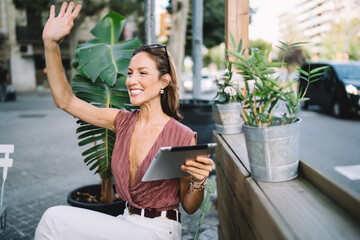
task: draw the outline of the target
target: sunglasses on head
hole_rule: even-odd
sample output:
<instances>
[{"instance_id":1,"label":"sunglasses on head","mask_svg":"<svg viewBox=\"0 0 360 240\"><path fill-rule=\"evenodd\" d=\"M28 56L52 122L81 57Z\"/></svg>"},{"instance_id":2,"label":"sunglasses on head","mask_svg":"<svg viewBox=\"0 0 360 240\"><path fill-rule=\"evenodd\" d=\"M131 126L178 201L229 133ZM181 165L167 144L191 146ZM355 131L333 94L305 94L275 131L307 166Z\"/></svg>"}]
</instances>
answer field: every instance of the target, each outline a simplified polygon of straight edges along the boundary
<instances>
[{"instance_id":1,"label":"sunglasses on head","mask_svg":"<svg viewBox=\"0 0 360 240\"><path fill-rule=\"evenodd\" d=\"M167 61L168 65L167 70L168 68L168 72L170 75L170 63L168 54L166 45L162 44L153 44L148 46L151 48L164 48L165 50Z\"/></svg>"}]
</instances>

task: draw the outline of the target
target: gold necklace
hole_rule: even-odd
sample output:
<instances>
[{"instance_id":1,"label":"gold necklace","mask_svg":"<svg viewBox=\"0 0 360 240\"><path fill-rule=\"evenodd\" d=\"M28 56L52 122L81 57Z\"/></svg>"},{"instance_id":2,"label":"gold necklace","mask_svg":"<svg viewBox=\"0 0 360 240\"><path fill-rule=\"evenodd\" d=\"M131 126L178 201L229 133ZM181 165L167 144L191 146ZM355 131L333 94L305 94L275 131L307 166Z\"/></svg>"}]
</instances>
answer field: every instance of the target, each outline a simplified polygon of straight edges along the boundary
<instances>
[{"instance_id":1,"label":"gold necklace","mask_svg":"<svg viewBox=\"0 0 360 240\"><path fill-rule=\"evenodd\" d=\"M133 143L134 146L132 148L132 155L131 153L132 159L132 167L131 169L132 173L134 179L136 171L137 170L136 163L136 156L134 152L135 152L136 146L137 145L135 140ZM135 132L134 130L133 134L134 136L134 132Z\"/></svg>"},{"instance_id":2,"label":"gold necklace","mask_svg":"<svg viewBox=\"0 0 360 240\"><path fill-rule=\"evenodd\" d=\"M132 169L133 175L134 175L136 171L135 162L136 161L133 161L133 165Z\"/></svg>"},{"instance_id":3,"label":"gold necklace","mask_svg":"<svg viewBox=\"0 0 360 240\"><path fill-rule=\"evenodd\" d=\"M136 168L136 158L134 153L134 149L136 149L136 143L134 143L134 145L132 149L133 149L132 152L132 167L131 169L133 174L133 178L135 176Z\"/></svg>"}]
</instances>

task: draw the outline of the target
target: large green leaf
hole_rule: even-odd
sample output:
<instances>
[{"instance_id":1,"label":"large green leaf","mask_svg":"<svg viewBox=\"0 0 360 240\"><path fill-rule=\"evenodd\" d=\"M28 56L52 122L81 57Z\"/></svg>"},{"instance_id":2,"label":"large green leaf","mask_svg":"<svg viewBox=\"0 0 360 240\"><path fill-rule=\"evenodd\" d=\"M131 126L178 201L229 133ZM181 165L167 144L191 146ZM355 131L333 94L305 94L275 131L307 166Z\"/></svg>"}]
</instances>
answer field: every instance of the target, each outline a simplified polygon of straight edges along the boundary
<instances>
[{"instance_id":1,"label":"large green leaf","mask_svg":"<svg viewBox=\"0 0 360 240\"><path fill-rule=\"evenodd\" d=\"M124 106L130 106L130 101L127 89L121 84L117 84L113 87L109 87L107 84L102 82L98 80L94 83L88 79L79 75L75 75L75 76L72 80L71 86L73 91L75 95L84 100L88 102L96 105L102 107L109 107L124 108ZM120 81L125 81L125 78L119 78Z\"/></svg>"},{"instance_id":2,"label":"large green leaf","mask_svg":"<svg viewBox=\"0 0 360 240\"><path fill-rule=\"evenodd\" d=\"M102 81L106 83L110 86L113 86L116 82L119 75L127 75L127 70L133 51L142 43L137 39L132 39L121 42L117 42L125 25L125 18L119 14L114 12L109 12L90 32L97 38L93 39L90 39L86 42L79 45L75 51L74 54L77 59L73 62L73 66L77 69L78 74L91 79L94 83L98 78Z\"/></svg>"},{"instance_id":3,"label":"large green leaf","mask_svg":"<svg viewBox=\"0 0 360 240\"><path fill-rule=\"evenodd\" d=\"M114 12L109 12L95 27L91 32L97 38L88 40L88 41L79 45L74 53L76 59L73 62L73 67L76 68L77 73L73 78L71 82L72 91L77 97L98 107L103 108L111 108L131 109L136 108L131 105L127 89L125 84L128 66L134 50L142 43L136 39L121 42L117 42L121 34L126 20L120 15ZM111 164L111 160L113 149L115 142L115 133L107 129L96 127L82 121L78 120L79 125L77 131L80 146L84 145L89 147L81 154L85 157L84 162L88 165L90 170L94 170L98 173L105 179L112 177Z\"/></svg>"},{"instance_id":4,"label":"large green leaf","mask_svg":"<svg viewBox=\"0 0 360 240\"><path fill-rule=\"evenodd\" d=\"M80 134L78 138L82 140L79 142L79 146L86 145L92 146L90 148L83 152L83 156L87 156L84 161L89 166L91 171L96 169L95 173L101 173L102 177L109 178L112 176L111 167L111 160L113 148L115 141L115 133L107 129L101 128L79 121L81 125L77 130L77 133ZM126 108L128 109L133 107L130 103L128 92L125 85L126 77L118 77L116 84L112 87L110 87L105 83L97 79L94 83L89 79L78 74L72 80L71 86L73 91L76 96L96 106L106 108L110 107L121 108ZM93 146L95 141L97 146Z\"/></svg>"},{"instance_id":5,"label":"large green leaf","mask_svg":"<svg viewBox=\"0 0 360 240\"><path fill-rule=\"evenodd\" d=\"M106 82L109 86L113 86L115 84L119 74L123 75L127 75L127 70L132 54L135 49L140 43L140 41L136 39L131 40L113 45L103 44L105 43L93 44L89 44L84 46L79 49L78 57L79 61L79 66L87 77L91 79L94 83L99 77L103 82Z\"/></svg>"},{"instance_id":6,"label":"large green leaf","mask_svg":"<svg viewBox=\"0 0 360 240\"><path fill-rule=\"evenodd\" d=\"M126 19L125 21L124 17L117 13L112 11L112 12L108 13L103 19L99 21L95 27L91 30L91 33L98 39L104 43L106 43L110 45L114 45L118 40L122 32L125 25Z\"/></svg>"}]
</instances>

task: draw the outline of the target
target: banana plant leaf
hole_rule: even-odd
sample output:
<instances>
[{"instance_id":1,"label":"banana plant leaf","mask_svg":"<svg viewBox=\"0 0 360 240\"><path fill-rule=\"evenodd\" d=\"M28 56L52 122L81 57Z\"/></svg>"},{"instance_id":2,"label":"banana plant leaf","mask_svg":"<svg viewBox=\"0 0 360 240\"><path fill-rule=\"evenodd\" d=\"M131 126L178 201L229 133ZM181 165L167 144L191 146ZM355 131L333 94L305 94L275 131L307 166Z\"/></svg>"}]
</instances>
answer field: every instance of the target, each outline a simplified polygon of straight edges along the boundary
<instances>
[{"instance_id":1,"label":"banana plant leaf","mask_svg":"<svg viewBox=\"0 0 360 240\"><path fill-rule=\"evenodd\" d=\"M96 169L95 174L100 173L104 178L108 178L112 177L111 164L112 151L115 141L115 133L107 129L102 128L90 125L80 120L77 121L80 125L77 130L79 142L79 146L89 145L91 147L81 154L86 157L83 162L90 166L90 170ZM91 80L80 75L75 75L71 83L72 90L77 97L92 104L102 108L107 108L111 107L118 108L127 108L131 107L127 90L124 85L125 77L120 77L117 84L111 88L105 83L99 80L94 83ZM96 143L95 148L94 143Z\"/></svg>"},{"instance_id":2,"label":"banana plant leaf","mask_svg":"<svg viewBox=\"0 0 360 240\"><path fill-rule=\"evenodd\" d=\"M110 45L114 45L118 40L119 39L125 25L126 19L121 15L115 12L111 11L104 18L98 22L96 26L91 30L91 33L98 39L102 42Z\"/></svg>"},{"instance_id":3,"label":"banana plant leaf","mask_svg":"<svg viewBox=\"0 0 360 240\"><path fill-rule=\"evenodd\" d=\"M127 74L127 70L132 54L136 47L142 43L136 39L119 42L118 41L125 24L125 20L121 15L114 12L109 12L91 31L96 38L89 40L85 43L80 44L74 53L76 59L72 63L73 67L76 68L77 73L73 78L71 82L71 87L74 94L79 98L97 107L104 108L132 109L137 108L131 104L125 83ZM80 125L77 129L77 131L79 141L78 146L89 146L89 148L81 154L85 157L84 162L88 165L90 170L95 170L95 174L99 173L102 179L109 179L112 177L111 164L112 153L115 142L115 133L110 130L94 126L84 122L81 120L76 121Z\"/></svg>"},{"instance_id":4,"label":"banana plant leaf","mask_svg":"<svg viewBox=\"0 0 360 240\"><path fill-rule=\"evenodd\" d=\"M140 45L140 41L137 39L133 39L119 43L118 41L125 23L125 20L119 13L111 12L105 16L91 31L96 38L86 43L79 46L75 53L78 59L78 66L86 77L90 78L94 83L99 77L101 81L108 83L108 85L113 86L116 82L118 75L126 75L129 62L136 47Z\"/></svg>"}]
</instances>

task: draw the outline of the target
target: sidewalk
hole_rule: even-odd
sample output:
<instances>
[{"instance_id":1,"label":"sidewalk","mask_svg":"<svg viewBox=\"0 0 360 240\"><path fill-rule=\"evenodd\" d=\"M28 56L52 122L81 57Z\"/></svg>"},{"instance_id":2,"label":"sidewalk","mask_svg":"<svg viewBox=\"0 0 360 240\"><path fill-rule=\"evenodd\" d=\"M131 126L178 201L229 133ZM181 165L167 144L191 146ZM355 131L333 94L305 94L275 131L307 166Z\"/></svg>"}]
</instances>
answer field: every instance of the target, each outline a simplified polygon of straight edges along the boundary
<instances>
[{"instance_id":1,"label":"sidewalk","mask_svg":"<svg viewBox=\"0 0 360 240\"><path fill-rule=\"evenodd\" d=\"M100 182L99 176L93 174L83 162L81 153L85 148L77 147L77 136L75 132L77 126L74 118L54 106L49 92L19 93L16 102L0 103L0 144L15 144L15 151L11 156L14 160L14 166L8 170L8 177L5 184L4 205L8 207L7 227L5 231L0 232L0 239L32 239L37 225L41 216L46 209L55 205L67 204L66 197L71 190L81 186ZM213 210L207 215L201 230L200 239L218 239L218 223L217 210ZM200 219L200 211L190 216L182 211L183 239L193 239ZM216 194L211 196L212 201L216 202Z\"/></svg>"}]
</instances>

